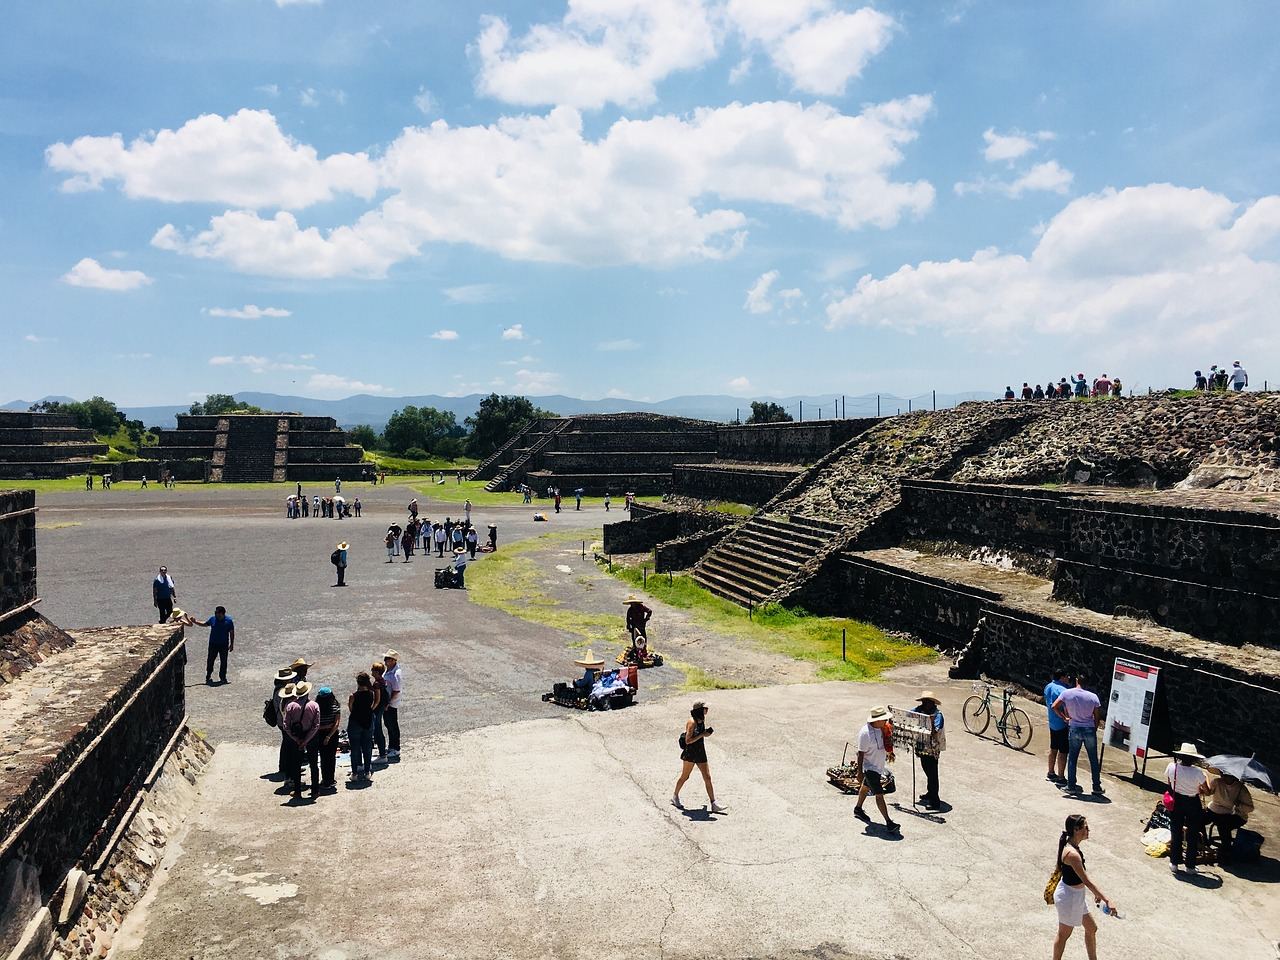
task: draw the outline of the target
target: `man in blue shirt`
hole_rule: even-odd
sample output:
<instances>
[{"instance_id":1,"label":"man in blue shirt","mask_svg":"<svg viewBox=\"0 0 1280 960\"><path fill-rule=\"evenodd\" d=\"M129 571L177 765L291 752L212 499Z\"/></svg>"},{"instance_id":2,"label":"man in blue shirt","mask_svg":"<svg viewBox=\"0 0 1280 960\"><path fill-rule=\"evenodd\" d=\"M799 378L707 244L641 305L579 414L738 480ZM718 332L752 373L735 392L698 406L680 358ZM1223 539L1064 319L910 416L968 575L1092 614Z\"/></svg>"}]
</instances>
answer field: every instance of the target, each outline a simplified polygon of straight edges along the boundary
<instances>
[{"instance_id":1,"label":"man in blue shirt","mask_svg":"<svg viewBox=\"0 0 1280 960\"><path fill-rule=\"evenodd\" d=\"M192 620L190 625L207 627L210 631L206 670L206 684L212 684L212 674L215 658L220 659L220 683L227 684L227 662L229 652L234 650L235 629L233 620L226 613L225 607L220 605L215 608L214 616L202 622Z\"/></svg>"},{"instance_id":2,"label":"man in blue shirt","mask_svg":"<svg viewBox=\"0 0 1280 960\"><path fill-rule=\"evenodd\" d=\"M1051 680L1044 689L1044 702L1047 710L1050 741L1048 755L1048 769L1046 780L1059 785L1065 782L1065 770L1069 748L1068 723L1053 709L1053 705L1071 682L1067 672L1059 667L1052 671Z\"/></svg>"}]
</instances>

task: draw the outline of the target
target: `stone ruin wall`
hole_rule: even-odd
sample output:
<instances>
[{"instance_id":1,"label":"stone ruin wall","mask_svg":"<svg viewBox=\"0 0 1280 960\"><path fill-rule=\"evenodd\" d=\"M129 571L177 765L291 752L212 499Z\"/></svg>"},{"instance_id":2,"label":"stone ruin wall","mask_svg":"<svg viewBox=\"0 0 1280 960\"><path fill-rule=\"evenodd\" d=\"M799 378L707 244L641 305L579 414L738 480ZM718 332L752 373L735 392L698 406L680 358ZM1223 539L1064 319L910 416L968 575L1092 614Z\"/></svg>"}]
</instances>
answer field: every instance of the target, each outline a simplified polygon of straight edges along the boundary
<instances>
[{"instance_id":1,"label":"stone ruin wall","mask_svg":"<svg viewBox=\"0 0 1280 960\"><path fill-rule=\"evenodd\" d=\"M808 464L816 461L881 421L875 417L766 424L720 425L717 430L716 454L719 460L767 464Z\"/></svg>"}]
</instances>

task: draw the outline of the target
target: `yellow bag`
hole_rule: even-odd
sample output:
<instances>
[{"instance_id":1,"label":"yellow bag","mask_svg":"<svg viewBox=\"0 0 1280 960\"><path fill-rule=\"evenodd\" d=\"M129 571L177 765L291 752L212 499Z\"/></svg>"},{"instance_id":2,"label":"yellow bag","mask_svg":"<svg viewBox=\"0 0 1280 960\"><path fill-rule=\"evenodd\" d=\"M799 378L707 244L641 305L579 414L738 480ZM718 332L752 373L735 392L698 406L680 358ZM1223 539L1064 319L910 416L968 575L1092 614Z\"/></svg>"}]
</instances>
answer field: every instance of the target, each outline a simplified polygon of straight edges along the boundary
<instances>
[{"instance_id":1,"label":"yellow bag","mask_svg":"<svg viewBox=\"0 0 1280 960\"><path fill-rule=\"evenodd\" d=\"M1059 883L1061 879L1061 868L1056 866L1046 885L1044 892L1044 900L1047 905L1052 905L1054 902L1054 896Z\"/></svg>"}]
</instances>

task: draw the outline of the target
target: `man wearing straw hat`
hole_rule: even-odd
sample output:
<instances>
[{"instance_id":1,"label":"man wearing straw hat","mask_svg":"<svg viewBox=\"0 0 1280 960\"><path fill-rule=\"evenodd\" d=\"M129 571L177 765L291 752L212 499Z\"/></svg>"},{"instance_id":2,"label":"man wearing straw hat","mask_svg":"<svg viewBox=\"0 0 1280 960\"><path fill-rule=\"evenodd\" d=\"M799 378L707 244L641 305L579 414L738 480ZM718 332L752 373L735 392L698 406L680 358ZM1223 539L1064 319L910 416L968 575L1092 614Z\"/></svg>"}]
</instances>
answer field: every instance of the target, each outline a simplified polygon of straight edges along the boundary
<instances>
[{"instance_id":1,"label":"man wearing straw hat","mask_svg":"<svg viewBox=\"0 0 1280 960\"><path fill-rule=\"evenodd\" d=\"M933 735L927 751L918 752L921 767L926 777L927 789L920 801L926 809L938 809L941 805L939 794L939 755L945 748L944 716L941 710L941 702L932 691L926 690L917 699L918 706L913 712L931 716Z\"/></svg>"},{"instance_id":2,"label":"man wearing straw hat","mask_svg":"<svg viewBox=\"0 0 1280 960\"><path fill-rule=\"evenodd\" d=\"M638 635L647 636L647 624L651 618L653 611L644 604L640 598L633 594L629 594L623 602L626 606L626 627L634 648Z\"/></svg>"},{"instance_id":3,"label":"man wearing straw hat","mask_svg":"<svg viewBox=\"0 0 1280 960\"><path fill-rule=\"evenodd\" d=\"M461 545L453 549L453 569L456 588L465 589L465 571L467 564L467 549Z\"/></svg>"},{"instance_id":4,"label":"man wearing straw hat","mask_svg":"<svg viewBox=\"0 0 1280 960\"><path fill-rule=\"evenodd\" d=\"M867 723L861 728L858 738L857 766L860 776L861 784L854 812L855 817L870 824L870 817L863 809L865 798L870 794L875 796L876 804L884 819L886 828L891 834L899 834L901 825L891 820L883 794L883 780L887 772L886 762L893 756L892 745L888 738L887 726L892 716L887 707L877 706L871 711Z\"/></svg>"},{"instance_id":5,"label":"man wearing straw hat","mask_svg":"<svg viewBox=\"0 0 1280 960\"><path fill-rule=\"evenodd\" d=\"M336 568L337 574L337 582L334 586L341 587L345 587L345 571L347 567L348 557L348 542L342 541L336 545L336 548L331 556L331 561Z\"/></svg>"}]
</instances>

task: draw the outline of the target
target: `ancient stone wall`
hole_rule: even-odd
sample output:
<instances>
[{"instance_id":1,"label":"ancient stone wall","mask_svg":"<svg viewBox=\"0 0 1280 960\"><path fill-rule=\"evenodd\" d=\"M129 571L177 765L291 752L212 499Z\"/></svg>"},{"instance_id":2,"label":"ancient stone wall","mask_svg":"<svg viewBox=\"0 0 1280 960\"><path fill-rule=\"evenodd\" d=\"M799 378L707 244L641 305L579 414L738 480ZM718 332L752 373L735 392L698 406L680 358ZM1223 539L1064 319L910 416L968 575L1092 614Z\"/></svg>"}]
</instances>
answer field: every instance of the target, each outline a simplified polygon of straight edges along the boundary
<instances>
[{"instance_id":1,"label":"ancient stone wall","mask_svg":"<svg viewBox=\"0 0 1280 960\"><path fill-rule=\"evenodd\" d=\"M582 487L586 496L601 496L607 492L617 499L629 491L641 495L665 494L670 488L670 473L636 473L625 471L594 473L570 473L558 474L543 470L538 470L527 474L524 481L532 488L537 496L545 498L546 486L559 487L563 496L571 498L573 490Z\"/></svg>"},{"instance_id":2,"label":"ancient stone wall","mask_svg":"<svg viewBox=\"0 0 1280 960\"><path fill-rule=\"evenodd\" d=\"M738 518L710 511L672 510L634 505L631 519L605 524L603 544L605 553L633 553L646 552L665 542L713 530L727 529L736 523Z\"/></svg>"},{"instance_id":3,"label":"ancient stone wall","mask_svg":"<svg viewBox=\"0 0 1280 960\"><path fill-rule=\"evenodd\" d=\"M706 464L696 465L682 464L672 467L672 490L679 495L712 501L718 500L751 505L760 505L772 499L796 477L796 470L778 467Z\"/></svg>"},{"instance_id":4,"label":"ancient stone wall","mask_svg":"<svg viewBox=\"0 0 1280 960\"><path fill-rule=\"evenodd\" d=\"M705 451L712 455L716 447L715 431L703 430L675 431L639 431L616 431L568 432L557 435L552 445L556 451L568 453L595 453L633 451ZM527 449L528 444L521 444Z\"/></svg>"},{"instance_id":5,"label":"ancient stone wall","mask_svg":"<svg viewBox=\"0 0 1280 960\"><path fill-rule=\"evenodd\" d=\"M647 450L634 448L625 452L577 452L541 451L538 470L558 475L575 474L624 474L671 473L674 463L708 463L715 456L711 451L663 450Z\"/></svg>"},{"instance_id":6,"label":"ancient stone wall","mask_svg":"<svg viewBox=\"0 0 1280 960\"><path fill-rule=\"evenodd\" d=\"M733 528L732 524L723 525L659 543L655 548L655 572L672 572L688 569L698 562L711 549L727 536Z\"/></svg>"},{"instance_id":7,"label":"ancient stone wall","mask_svg":"<svg viewBox=\"0 0 1280 960\"><path fill-rule=\"evenodd\" d=\"M875 417L786 423L741 425L723 425L718 428L716 450L718 458L723 460L764 463L807 464L815 462L879 422Z\"/></svg>"},{"instance_id":8,"label":"ancient stone wall","mask_svg":"<svg viewBox=\"0 0 1280 960\"><path fill-rule=\"evenodd\" d=\"M35 493L31 490L0 491L0 616L32 602L37 597L36 531Z\"/></svg>"}]
</instances>

